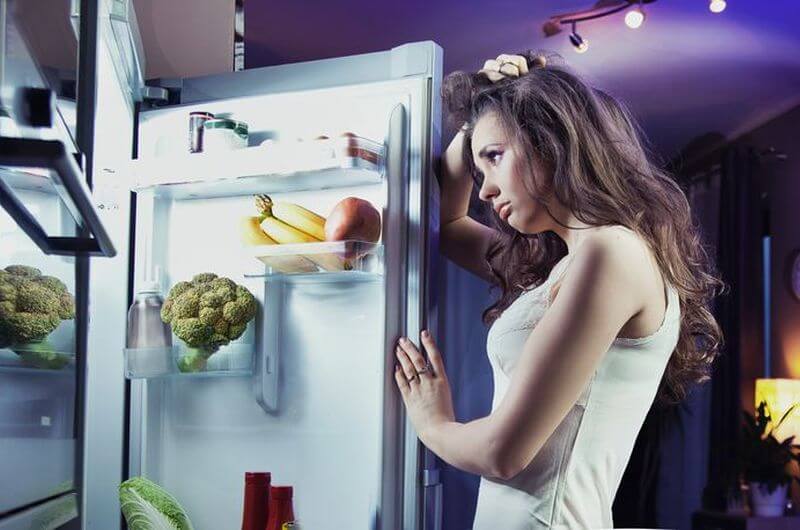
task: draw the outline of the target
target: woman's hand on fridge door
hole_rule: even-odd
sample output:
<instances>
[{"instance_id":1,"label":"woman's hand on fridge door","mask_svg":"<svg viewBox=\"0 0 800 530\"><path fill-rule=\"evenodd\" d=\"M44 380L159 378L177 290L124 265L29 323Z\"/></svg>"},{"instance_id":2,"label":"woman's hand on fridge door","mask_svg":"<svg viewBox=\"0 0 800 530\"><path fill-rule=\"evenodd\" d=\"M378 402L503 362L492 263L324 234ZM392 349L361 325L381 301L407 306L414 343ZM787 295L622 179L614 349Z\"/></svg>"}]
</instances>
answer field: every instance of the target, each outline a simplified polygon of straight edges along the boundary
<instances>
[{"instance_id":1,"label":"woman's hand on fridge door","mask_svg":"<svg viewBox=\"0 0 800 530\"><path fill-rule=\"evenodd\" d=\"M455 420L451 391L440 352L433 338L428 331L422 331L421 342L427 355L427 360L414 343L405 337L400 338L395 352L398 360L395 371L395 378L409 417L421 441L426 444L427 435L438 426Z\"/></svg>"}]
</instances>

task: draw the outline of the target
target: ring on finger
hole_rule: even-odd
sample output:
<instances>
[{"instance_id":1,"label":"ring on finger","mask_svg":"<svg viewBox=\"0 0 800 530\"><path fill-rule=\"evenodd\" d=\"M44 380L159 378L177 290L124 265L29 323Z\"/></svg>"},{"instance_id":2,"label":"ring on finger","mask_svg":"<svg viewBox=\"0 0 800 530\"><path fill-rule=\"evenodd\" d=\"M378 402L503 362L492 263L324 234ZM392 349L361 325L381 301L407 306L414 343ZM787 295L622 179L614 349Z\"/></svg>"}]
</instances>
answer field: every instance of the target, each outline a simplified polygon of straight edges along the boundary
<instances>
[{"instance_id":1,"label":"ring on finger","mask_svg":"<svg viewBox=\"0 0 800 530\"><path fill-rule=\"evenodd\" d=\"M408 384L414 381L419 379L419 373L416 373L410 377L407 377Z\"/></svg>"}]
</instances>

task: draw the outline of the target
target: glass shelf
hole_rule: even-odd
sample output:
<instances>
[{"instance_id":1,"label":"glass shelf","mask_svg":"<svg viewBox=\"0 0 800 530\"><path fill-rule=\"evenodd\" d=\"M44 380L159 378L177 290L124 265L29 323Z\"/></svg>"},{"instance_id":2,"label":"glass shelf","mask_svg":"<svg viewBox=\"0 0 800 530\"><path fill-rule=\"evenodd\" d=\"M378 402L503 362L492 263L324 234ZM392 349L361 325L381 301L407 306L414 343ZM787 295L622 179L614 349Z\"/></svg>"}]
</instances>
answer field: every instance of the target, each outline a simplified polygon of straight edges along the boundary
<instances>
[{"instance_id":1,"label":"glass shelf","mask_svg":"<svg viewBox=\"0 0 800 530\"><path fill-rule=\"evenodd\" d=\"M265 271L244 273L246 277L264 277L280 275L287 276L331 276L330 281L336 281L359 276L371 279L383 275L383 248L382 244L352 240L327 242L267 245L259 245L246 248L248 254L265 264Z\"/></svg>"},{"instance_id":2,"label":"glass shelf","mask_svg":"<svg viewBox=\"0 0 800 530\"><path fill-rule=\"evenodd\" d=\"M13 190L23 190L40 192L50 195L57 195L57 191L50 176L49 170L43 169L27 168L24 171L18 168L0 167L0 176Z\"/></svg>"},{"instance_id":3,"label":"glass shelf","mask_svg":"<svg viewBox=\"0 0 800 530\"><path fill-rule=\"evenodd\" d=\"M134 191L152 190L156 196L179 200L212 198L344 187L381 183L384 171L384 146L366 139L355 137L304 142L280 142L223 152L189 153L133 161L131 170L135 177Z\"/></svg>"},{"instance_id":4,"label":"glass shelf","mask_svg":"<svg viewBox=\"0 0 800 530\"><path fill-rule=\"evenodd\" d=\"M50 373L61 373L74 371L75 365L75 352L50 350L46 356L33 351L26 351L23 347L13 349L0 349L0 372Z\"/></svg>"},{"instance_id":5,"label":"glass shelf","mask_svg":"<svg viewBox=\"0 0 800 530\"><path fill-rule=\"evenodd\" d=\"M150 348L124 349L125 363L125 377L129 379L142 379L166 377L209 377L232 376L250 376L253 370L254 345L249 343L238 343L234 342L222 347L206 359L194 357L190 350L178 339L174 339L181 344L176 344L170 347L156 348Z\"/></svg>"}]
</instances>

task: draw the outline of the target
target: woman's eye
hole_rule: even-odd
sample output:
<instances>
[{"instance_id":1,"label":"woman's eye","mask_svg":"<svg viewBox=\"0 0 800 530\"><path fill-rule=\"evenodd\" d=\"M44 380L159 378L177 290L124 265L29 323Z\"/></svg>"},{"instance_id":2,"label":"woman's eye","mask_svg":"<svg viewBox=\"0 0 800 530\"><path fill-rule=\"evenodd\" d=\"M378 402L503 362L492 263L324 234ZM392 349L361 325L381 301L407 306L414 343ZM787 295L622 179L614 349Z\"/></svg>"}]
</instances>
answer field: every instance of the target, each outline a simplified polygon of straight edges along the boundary
<instances>
[{"instance_id":1,"label":"woman's eye","mask_svg":"<svg viewBox=\"0 0 800 530\"><path fill-rule=\"evenodd\" d=\"M502 152L498 151L491 151L487 153L487 158L491 164L495 165L498 163L502 156Z\"/></svg>"}]
</instances>

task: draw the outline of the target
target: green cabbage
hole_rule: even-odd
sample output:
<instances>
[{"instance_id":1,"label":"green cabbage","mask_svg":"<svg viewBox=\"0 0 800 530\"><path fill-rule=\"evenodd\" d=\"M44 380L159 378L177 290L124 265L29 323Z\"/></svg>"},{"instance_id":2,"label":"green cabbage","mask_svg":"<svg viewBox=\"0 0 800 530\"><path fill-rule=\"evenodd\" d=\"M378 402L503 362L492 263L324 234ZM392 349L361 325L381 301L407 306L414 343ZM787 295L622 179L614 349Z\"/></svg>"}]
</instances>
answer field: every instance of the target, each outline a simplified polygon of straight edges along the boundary
<instances>
[{"instance_id":1,"label":"green cabbage","mask_svg":"<svg viewBox=\"0 0 800 530\"><path fill-rule=\"evenodd\" d=\"M143 477L134 477L122 483L119 487L121 508L130 530L193 530L193 527L186 513L177 500L172 495L155 483Z\"/></svg>"}]
</instances>

